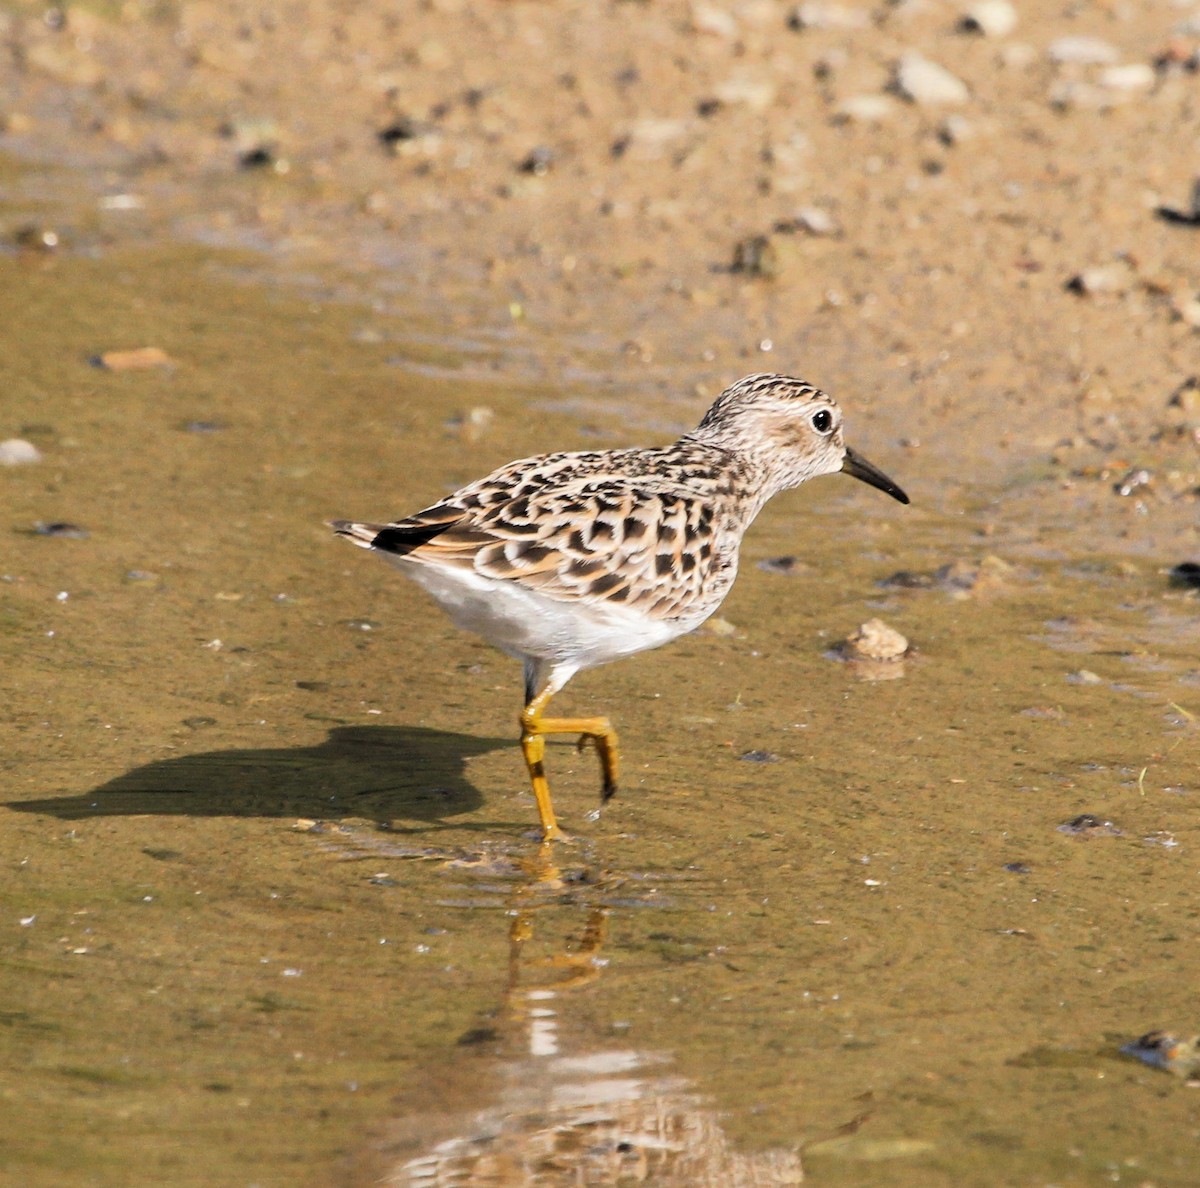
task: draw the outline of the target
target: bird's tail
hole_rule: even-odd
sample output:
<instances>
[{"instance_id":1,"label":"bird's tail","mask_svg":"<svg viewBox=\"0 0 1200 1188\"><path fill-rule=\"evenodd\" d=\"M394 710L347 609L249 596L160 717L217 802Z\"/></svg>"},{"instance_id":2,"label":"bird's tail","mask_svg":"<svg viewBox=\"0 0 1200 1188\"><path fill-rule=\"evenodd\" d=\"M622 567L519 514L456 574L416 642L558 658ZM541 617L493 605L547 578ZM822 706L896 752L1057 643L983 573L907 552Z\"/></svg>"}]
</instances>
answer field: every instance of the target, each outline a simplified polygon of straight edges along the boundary
<instances>
[{"instance_id":1,"label":"bird's tail","mask_svg":"<svg viewBox=\"0 0 1200 1188\"><path fill-rule=\"evenodd\" d=\"M328 526L332 528L336 535L343 537L359 547L368 548L374 547L374 542L384 525L355 522L342 520L328 521Z\"/></svg>"}]
</instances>

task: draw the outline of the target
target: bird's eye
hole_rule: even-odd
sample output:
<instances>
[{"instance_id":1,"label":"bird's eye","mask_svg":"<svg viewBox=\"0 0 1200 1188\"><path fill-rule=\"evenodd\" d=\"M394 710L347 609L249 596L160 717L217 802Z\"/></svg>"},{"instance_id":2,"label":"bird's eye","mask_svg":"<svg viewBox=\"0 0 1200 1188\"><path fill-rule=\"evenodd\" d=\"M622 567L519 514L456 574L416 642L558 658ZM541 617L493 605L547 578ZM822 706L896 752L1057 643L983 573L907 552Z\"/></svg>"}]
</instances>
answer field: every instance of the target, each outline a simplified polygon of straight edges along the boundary
<instances>
[{"instance_id":1,"label":"bird's eye","mask_svg":"<svg viewBox=\"0 0 1200 1188\"><path fill-rule=\"evenodd\" d=\"M820 434L826 434L831 431L833 424L832 414L827 409L821 409L812 415L812 425Z\"/></svg>"}]
</instances>

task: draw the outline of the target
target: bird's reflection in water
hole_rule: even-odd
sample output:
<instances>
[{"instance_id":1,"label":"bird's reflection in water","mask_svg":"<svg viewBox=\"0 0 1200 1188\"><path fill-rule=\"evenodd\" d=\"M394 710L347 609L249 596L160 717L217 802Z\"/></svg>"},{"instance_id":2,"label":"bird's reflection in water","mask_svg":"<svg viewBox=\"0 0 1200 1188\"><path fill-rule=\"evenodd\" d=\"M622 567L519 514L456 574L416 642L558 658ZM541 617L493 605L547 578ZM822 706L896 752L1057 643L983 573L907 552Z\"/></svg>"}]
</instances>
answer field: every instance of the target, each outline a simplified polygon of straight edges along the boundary
<instances>
[{"instance_id":1,"label":"bird's reflection in water","mask_svg":"<svg viewBox=\"0 0 1200 1188\"><path fill-rule=\"evenodd\" d=\"M799 1184L803 1177L798 1153L785 1150L746 1155L733 1151L715 1112L689 1082L666 1071L671 1057L624 1047L588 1047L571 1024L573 995L602 975L610 907L581 902L582 931L577 940L546 957L534 957L535 924L546 907L563 904L559 891L568 886L549 846L542 847L512 897L507 978L500 1011L467 1039L494 1047L495 1064L478 1082L491 1086L490 1100L451 1116L422 1120L425 1139L418 1151L392 1163L379 1181L394 1188L441 1188L448 1185L496 1188L523 1186L652 1184L664 1188L750 1188Z\"/></svg>"}]
</instances>

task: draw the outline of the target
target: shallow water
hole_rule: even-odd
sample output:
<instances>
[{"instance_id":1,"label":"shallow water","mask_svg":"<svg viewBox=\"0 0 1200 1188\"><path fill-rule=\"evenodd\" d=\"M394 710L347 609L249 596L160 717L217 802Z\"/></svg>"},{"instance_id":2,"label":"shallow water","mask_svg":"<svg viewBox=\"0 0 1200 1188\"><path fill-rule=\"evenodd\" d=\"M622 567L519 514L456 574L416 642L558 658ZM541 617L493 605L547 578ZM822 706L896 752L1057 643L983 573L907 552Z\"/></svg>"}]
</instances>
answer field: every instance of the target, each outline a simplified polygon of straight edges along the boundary
<instances>
[{"instance_id":1,"label":"shallow water","mask_svg":"<svg viewBox=\"0 0 1200 1188\"><path fill-rule=\"evenodd\" d=\"M6 436L28 437L46 456L41 465L0 470L8 542L0 568L0 670L5 693L0 1022L6 1177L19 1184L427 1184L439 1159L487 1183L796 1183L876 1184L1195 1183L1196 1097L1182 1082L1116 1055L1120 1044L1157 1025L1185 1034L1196 1025L1198 621L1194 594L1169 588L1160 563L1128 547L1107 551L1039 477L1005 474L969 491L938 486L934 461L892 449L863 421L855 442L911 491L911 509L835 477L773 502L747 541L742 578L722 613L730 627L577 679L556 705L611 713L622 736L626 785L597 821L595 758L552 743L549 773L573 845L542 853L514 737L520 678L515 664L450 627L415 587L329 536L324 519L409 511L505 459L544 448L645 439L601 393L459 375L431 317L425 322L231 278L255 261L196 249L129 249L0 258L0 292L12 294L0 333ZM826 654L852 627L879 615L914 643L901 679L867 682ZM886 586L883 579L994 554L1013 566L968 593ZM150 345L168 352L171 367L110 373L88 363L99 351ZM1085 812L1115 827L1088 834L1058 829ZM75 523L87 538L38 535L37 523ZM805 563L784 575L753 564L786 553ZM492 410L478 434L461 428L479 406Z\"/></svg>"}]
</instances>

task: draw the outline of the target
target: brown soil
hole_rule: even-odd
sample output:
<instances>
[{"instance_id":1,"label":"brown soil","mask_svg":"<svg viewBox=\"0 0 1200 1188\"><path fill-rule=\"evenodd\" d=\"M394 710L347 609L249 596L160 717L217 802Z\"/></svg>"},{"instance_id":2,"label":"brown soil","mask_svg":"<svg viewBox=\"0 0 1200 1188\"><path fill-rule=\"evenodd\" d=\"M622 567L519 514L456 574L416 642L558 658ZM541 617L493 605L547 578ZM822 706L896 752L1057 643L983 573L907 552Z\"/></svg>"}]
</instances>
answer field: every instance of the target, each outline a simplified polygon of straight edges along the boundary
<instances>
[{"instance_id":1,"label":"brown soil","mask_svg":"<svg viewBox=\"0 0 1200 1188\"><path fill-rule=\"evenodd\" d=\"M860 436L915 451L902 467L920 489L950 478L992 487L1032 464L1064 477L1098 463L1160 460L1187 473L1163 494L1165 503L1191 484L1196 464L1191 418L1167 403L1196 369L1194 228L1155 217L1157 206L1189 207L1193 164L1179 147L1191 134L1196 40L1169 4L1022 6L1014 32L998 39L964 31L954 3L823 6L858 16L853 28L792 28L786 2L521 3L436 0L395 8L307 0L248 10L222 4L124 5L108 20L89 11L15 7L5 18L9 63L0 109L15 151L105 163L104 190L133 192L145 207L72 232L120 241L159 226L210 242L262 243L304 259L372 270L393 300L502 328L513 318L552 335L560 354L531 364L542 375L567 375L572 347L594 350L593 371L643 405L697 393L691 407L749 368L800 373L844 397ZM967 102L946 106L889 96L898 60L917 50L966 82ZM1047 49L1060 37L1103 38L1117 64L1155 64L1148 88L1106 86L1105 65L1052 62ZM766 236L765 276L733 270L739 243ZM894 100L877 122L844 116L844 104L866 95ZM1095 292L1072 292L1071 279L1095 269ZM804 230L807 207L826 217L817 234Z\"/></svg>"}]
</instances>

